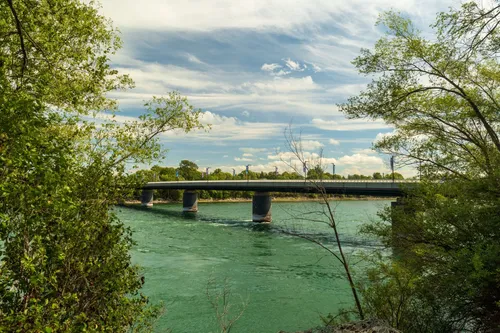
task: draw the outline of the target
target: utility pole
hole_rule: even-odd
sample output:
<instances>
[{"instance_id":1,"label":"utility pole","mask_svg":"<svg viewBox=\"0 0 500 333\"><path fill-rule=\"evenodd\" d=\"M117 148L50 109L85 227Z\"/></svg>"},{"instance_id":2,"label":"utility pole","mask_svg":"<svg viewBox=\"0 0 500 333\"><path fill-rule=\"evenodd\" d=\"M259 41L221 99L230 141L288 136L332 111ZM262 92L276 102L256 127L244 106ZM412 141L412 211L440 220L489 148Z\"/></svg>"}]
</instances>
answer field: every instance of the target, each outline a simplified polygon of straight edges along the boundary
<instances>
[{"instance_id":1,"label":"utility pole","mask_svg":"<svg viewBox=\"0 0 500 333\"><path fill-rule=\"evenodd\" d=\"M394 174L394 169L395 157L393 156L391 156L390 163L392 175L392 180L394 183L395 179Z\"/></svg>"},{"instance_id":2,"label":"utility pole","mask_svg":"<svg viewBox=\"0 0 500 333\"><path fill-rule=\"evenodd\" d=\"M247 182L249 179L249 166L252 166L249 164L247 165L246 166L246 172Z\"/></svg>"},{"instance_id":3,"label":"utility pole","mask_svg":"<svg viewBox=\"0 0 500 333\"><path fill-rule=\"evenodd\" d=\"M334 175L335 177L335 163L332 163L332 170L333 174L332 172L333 179L335 179Z\"/></svg>"}]
</instances>

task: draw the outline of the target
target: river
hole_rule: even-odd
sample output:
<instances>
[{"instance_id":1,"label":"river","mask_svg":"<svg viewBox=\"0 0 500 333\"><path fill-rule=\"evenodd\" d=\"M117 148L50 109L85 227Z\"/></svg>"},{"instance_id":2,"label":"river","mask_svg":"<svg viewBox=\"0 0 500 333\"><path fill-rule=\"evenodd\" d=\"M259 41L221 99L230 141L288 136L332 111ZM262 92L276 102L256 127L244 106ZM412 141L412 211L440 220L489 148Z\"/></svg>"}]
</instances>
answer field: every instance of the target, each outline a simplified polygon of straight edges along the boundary
<instances>
[{"instance_id":1,"label":"river","mask_svg":"<svg viewBox=\"0 0 500 333\"><path fill-rule=\"evenodd\" d=\"M164 332L168 327L175 333L193 333L218 332L215 312L207 298L206 292L208 280L214 279L220 284L227 278L231 286L233 313L237 310L244 301L247 305L244 312L233 328L233 333L274 332L281 330L295 331L312 327L321 324L320 316L354 304L340 265L328 252L312 242L282 233L283 228L320 238L326 243L332 244L332 233L326 224L309 220L323 218L311 212L321 212L324 206L314 202L275 202L272 207L273 221L270 225L261 225L251 222L251 203L199 203L199 212L194 217L181 214L181 204L157 204L151 209L143 209L119 207L116 212L123 222L133 230L133 237L137 244L132 250L132 261L142 267L146 282L142 290L153 302L164 301L167 312L159 319L156 332ZM391 201L342 201L332 203L346 251L352 264L359 261L359 254L371 251L377 244L356 234L361 224L377 219L376 212ZM360 271L362 264L354 265L354 270Z\"/></svg>"}]
</instances>

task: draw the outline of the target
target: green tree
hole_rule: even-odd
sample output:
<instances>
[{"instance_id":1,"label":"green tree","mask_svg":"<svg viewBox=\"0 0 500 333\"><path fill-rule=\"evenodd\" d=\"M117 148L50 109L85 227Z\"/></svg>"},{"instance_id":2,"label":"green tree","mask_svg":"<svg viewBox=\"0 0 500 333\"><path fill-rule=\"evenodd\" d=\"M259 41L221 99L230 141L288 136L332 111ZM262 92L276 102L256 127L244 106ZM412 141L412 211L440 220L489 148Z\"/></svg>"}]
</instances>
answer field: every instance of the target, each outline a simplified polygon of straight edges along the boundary
<instances>
[{"instance_id":1,"label":"green tree","mask_svg":"<svg viewBox=\"0 0 500 333\"><path fill-rule=\"evenodd\" d=\"M106 92L131 85L132 81L127 76L120 76L109 64L109 57L121 44L116 32L106 18L99 15L93 3L64 0L42 2L6 0L0 3L0 168L0 332L121 332L148 329L159 310L149 305L147 298L139 293L144 280L139 269L131 264L129 250L133 243L130 231L117 219L112 210L113 206L145 181L142 177L127 177L125 163L146 163L162 155L156 137L160 132L176 129L187 131L200 127L199 114L184 98L175 93L153 99L145 104L146 111L139 120L122 124L112 117L117 103L106 97ZM98 117L98 125L92 116Z\"/></svg>"},{"instance_id":2,"label":"green tree","mask_svg":"<svg viewBox=\"0 0 500 333\"><path fill-rule=\"evenodd\" d=\"M379 172L375 172L375 174L374 172L372 176L373 178L374 179L383 179L383 177L381 173Z\"/></svg>"},{"instance_id":3,"label":"green tree","mask_svg":"<svg viewBox=\"0 0 500 333\"><path fill-rule=\"evenodd\" d=\"M399 180L403 180L404 178L405 177L401 174L397 172L393 172L395 173L389 173L385 174L384 179L388 179L393 180L391 179Z\"/></svg>"},{"instance_id":4,"label":"green tree","mask_svg":"<svg viewBox=\"0 0 500 333\"><path fill-rule=\"evenodd\" d=\"M184 179L189 180L194 180L199 179L201 178L201 174L198 170L198 165L195 163L191 161L187 160L182 160L179 164L179 175L183 177Z\"/></svg>"},{"instance_id":5,"label":"green tree","mask_svg":"<svg viewBox=\"0 0 500 333\"><path fill-rule=\"evenodd\" d=\"M312 169L308 170L307 174L307 178L312 179L323 179L324 177L324 170L321 165L315 165Z\"/></svg>"},{"instance_id":6,"label":"green tree","mask_svg":"<svg viewBox=\"0 0 500 333\"><path fill-rule=\"evenodd\" d=\"M435 41L424 38L409 20L393 13L383 15L380 22L386 26L388 34L375 44L374 50L362 50L362 54L354 62L361 73L376 76L366 90L340 107L351 118L381 118L395 127L395 133L374 144L377 150L393 155L402 163L417 166L422 176L423 184L404 200L404 206L383 212L382 216L385 222L397 219L397 227L393 231L387 222L366 227L366 231L376 234L388 245L395 241L404 250L404 257L388 266L383 262L371 276L372 284L365 289L365 306L369 314L385 318L406 332L453 332L460 331L491 332L500 330L500 261L500 221L498 217L500 190L500 174L499 107L500 67L498 63L499 38L500 6L487 9L480 8L476 3L466 3L460 9L440 14L435 25L436 35ZM389 306L376 306L386 299L399 300Z\"/></svg>"}]
</instances>

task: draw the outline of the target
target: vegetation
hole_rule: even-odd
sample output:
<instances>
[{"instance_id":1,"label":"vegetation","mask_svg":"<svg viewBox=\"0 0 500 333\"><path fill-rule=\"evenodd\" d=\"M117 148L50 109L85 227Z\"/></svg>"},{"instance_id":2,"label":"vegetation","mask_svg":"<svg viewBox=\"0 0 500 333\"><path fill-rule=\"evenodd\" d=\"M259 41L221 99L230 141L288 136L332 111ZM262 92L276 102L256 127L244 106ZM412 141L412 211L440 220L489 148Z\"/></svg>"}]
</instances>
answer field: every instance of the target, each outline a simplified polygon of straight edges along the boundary
<instances>
[{"instance_id":1,"label":"vegetation","mask_svg":"<svg viewBox=\"0 0 500 333\"><path fill-rule=\"evenodd\" d=\"M197 164L188 160L182 160L177 168L154 166L149 170L140 170L130 176L138 181L166 181L207 180L256 180L260 179L279 180L300 180L305 178L297 171L279 173L274 171L266 172L256 172L249 170L247 175L246 170L234 175L228 172L224 172L219 168L214 170L209 173L208 177L202 172ZM392 173L382 175L378 171L371 176L353 174L346 177L337 174L333 175L327 172L320 166L316 165L307 172L307 179L316 180L330 180L335 179L340 180L344 179L353 180L364 180L379 179L392 180ZM252 193L247 191L230 191L208 190L200 190L198 193L200 199L230 199L241 198L248 199L252 197ZM179 201L182 199L182 190L155 190L154 198L162 200ZM273 195L277 197L299 197L304 195L297 193L274 193ZM139 190L127 197L130 200L138 200L142 194ZM400 180L405 178L399 173L394 171L394 179ZM307 196L314 198L318 198L318 194L312 193Z\"/></svg>"},{"instance_id":2,"label":"vegetation","mask_svg":"<svg viewBox=\"0 0 500 333\"><path fill-rule=\"evenodd\" d=\"M400 163L417 167L424 181L421 187L404 200L404 204L393 211L387 210L381 214L385 223L368 226L364 230L380 237L386 245L396 244L403 250L401 258L388 262L385 257L369 275L370 282L363 289L364 307L367 315L385 319L404 332L492 332L500 330L500 221L498 213L500 209L500 142L499 138L500 120L500 67L498 62L499 44L500 5L485 10L473 2L464 4L460 9L440 14L435 25L437 40L424 39L408 19L391 12L382 16L380 22L387 28L387 35L377 42L373 51L364 50L354 63L361 73L375 77L368 89L341 106L342 111L351 118L363 118L382 119L396 128L394 133L375 144L375 148L382 152L397 156ZM392 232L389 221L397 221Z\"/></svg>"},{"instance_id":3,"label":"vegetation","mask_svg":"<svg viewBox=\"0 0 500 333\"><path fill-rule=\"evenodd\" d=\"M131 264L129 250L133 243L130 232L112 212L113 204L141 183L138 178L125 177L125 162L148 162L162 154L155 138L161 132L176 129L187 131L200 127L199 114L184 98L175 93L153 99L145 105L146 111L136 122L120 123L113 116L116 111L116 102L105 96L110 90L131 87L132 81L126 76L121 76L109 66L109 57L120 45L120 39L107 19L99 15L93 2L80 2L73 0L29 1L5 0L0 3L0 150L0 332L117 332L149 330L161 308L148 304L148 298L138 293L144 281L138 268Z\"/></svg>"}]
</instances>

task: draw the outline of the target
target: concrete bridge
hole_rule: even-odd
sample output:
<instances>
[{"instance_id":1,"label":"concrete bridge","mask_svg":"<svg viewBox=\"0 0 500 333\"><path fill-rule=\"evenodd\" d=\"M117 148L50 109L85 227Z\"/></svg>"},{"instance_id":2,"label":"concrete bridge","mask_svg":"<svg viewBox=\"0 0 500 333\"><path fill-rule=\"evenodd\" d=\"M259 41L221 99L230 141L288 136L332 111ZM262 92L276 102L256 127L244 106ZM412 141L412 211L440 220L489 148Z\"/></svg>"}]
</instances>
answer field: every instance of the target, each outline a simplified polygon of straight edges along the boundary
<instances>
[{"instance_id":1,"label":"concrete bridge","mask_svg":"<svg viewBox=\"0 0 500 333\"><path fill-rule=\"evenodd\" d=\"M252 220L255 222L271 222L271 199L270 192L315 193L323 191L329 194L361 195L383 197L398 197L403 196L405 189L413 187L416 181L401 180L282 180L227 180L223 181L177 181L149 182L144 186L141 201L143 206L153 207L153 190L158 189L173 189L184 190L183 201L183 212L198 212L198 206L197 190L254 191L252 206Z\"/></svg>"}]
</instances>

